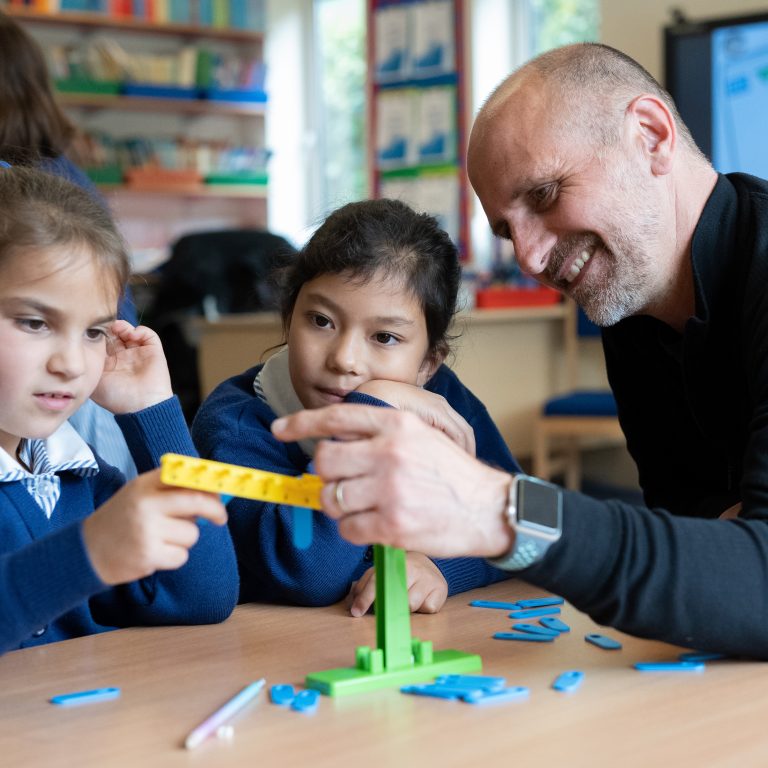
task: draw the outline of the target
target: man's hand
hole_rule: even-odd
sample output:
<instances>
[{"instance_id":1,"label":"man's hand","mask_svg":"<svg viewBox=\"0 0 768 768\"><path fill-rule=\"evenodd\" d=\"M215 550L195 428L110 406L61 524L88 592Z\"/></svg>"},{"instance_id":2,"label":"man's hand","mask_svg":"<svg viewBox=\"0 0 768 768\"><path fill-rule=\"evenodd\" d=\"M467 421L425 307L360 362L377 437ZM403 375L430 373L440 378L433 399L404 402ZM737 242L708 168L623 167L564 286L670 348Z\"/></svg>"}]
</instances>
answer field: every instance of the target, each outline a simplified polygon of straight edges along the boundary
<instances>
[{"instance_id":1,"label":"man's hand","mask_svg":"<svg viewBox=\"0 0 768 768\"><path fill-rule=\"evenodd\" d=\"M293 441L309 437L337 437L336 441L323 441L318 445L314 460L316 470L325 483L320 497L324 512L339 521L340 534L354 544L381 543L440 557L469 555L495 557L510 550L515 535L503 521L510 476L479 462L442 433L430 427L413 414L391 409L341 404L297 413L274 421L271 430L280 440Z\"/></svg>"}]
</instances>

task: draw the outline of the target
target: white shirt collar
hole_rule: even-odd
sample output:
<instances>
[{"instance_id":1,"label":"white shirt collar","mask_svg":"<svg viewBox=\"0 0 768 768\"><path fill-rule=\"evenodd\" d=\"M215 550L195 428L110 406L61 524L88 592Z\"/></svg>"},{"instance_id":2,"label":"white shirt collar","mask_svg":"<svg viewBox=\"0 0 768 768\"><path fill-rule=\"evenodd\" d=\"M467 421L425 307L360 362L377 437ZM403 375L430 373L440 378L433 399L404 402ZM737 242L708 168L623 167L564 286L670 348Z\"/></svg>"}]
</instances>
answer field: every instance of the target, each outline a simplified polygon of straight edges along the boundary
<instances>
[{"instance_id":1,"label":"white shirt collar","mask_svg":"<svg viewBox=\"0 0 768 768\"><path fill-rule=\"evenodd\" d=\"M36 457L36 466L32 466L32 472L28 472L18 461L4 450L0 448L0 481L17 480L24 477L45 472L55 472L70 469L99 471L94 454L82 438L68 422L64 422L54 433L44 440L26 440L26 454L33 444L42 444L42 450L32 450Z\"/></svg>"}]
</instances>

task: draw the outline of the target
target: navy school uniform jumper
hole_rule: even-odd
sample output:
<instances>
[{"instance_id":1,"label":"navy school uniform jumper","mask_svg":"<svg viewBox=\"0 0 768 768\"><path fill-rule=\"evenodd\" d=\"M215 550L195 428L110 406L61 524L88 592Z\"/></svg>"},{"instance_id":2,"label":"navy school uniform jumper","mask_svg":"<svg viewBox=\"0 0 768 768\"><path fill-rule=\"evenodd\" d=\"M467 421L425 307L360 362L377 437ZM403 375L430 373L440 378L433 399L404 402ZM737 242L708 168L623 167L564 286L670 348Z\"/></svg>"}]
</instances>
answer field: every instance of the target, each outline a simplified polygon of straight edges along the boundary
<instances>
[{"instance_id":1,"label":"navy school uniform jumper","mask_svg":"<svg viewBox=\"0 0 768 768\"><path fill-rule=\"evenodd\" d=\"M229 523L237 555L241 581L240 602L259 601L318 606L333 604L346 596L352 583L373 565L371 547L350 544L340 536L336 521L319 512L313 512L313 539L309 548L301 550L292 545L293 515L290 506L234 498L228 503ZM270 427L277 414L254 392L254 379L263 366L259 365L220 384L203 403L192 426L193 438L202 457L277 473L295 476L307 472L311 459L298 443L282 443L271 434ZM476 454L479 459L510 473L520 469L482 403L465 387L448 367L443 364L423 388L442 396L473 428L476 441ZM449 595L487 585L508 578L511 574L494 568L481 558L457 558L453 559L433 559L448 584ZM344 399L352 408L356 404L387 406L383 401L353 391Z\"/></svg>"},{"instance_id":2,"label":"navy school uniform jumper","mask_svg":"<svg viewBox=\"0 0 768 768\"><path fill-rule=\"evenodd\" d=\"M228 617L236 603L238 591L237 567L228 527L202 523L199 541L190 549L188 562L178 570L161 571L143 579L116 586L105 585L94 571L83 541L83 520L124 485L123 474L94 454L100 470L90 477L65 471L60 474L61 494L49 520L20 481L0 483L0 652L137 625L199 624L219 622ZM138 412L116 416L140 472L158 467L161 454L168 452L196 455L176 397Z\"/></svg>"}]
</instances>

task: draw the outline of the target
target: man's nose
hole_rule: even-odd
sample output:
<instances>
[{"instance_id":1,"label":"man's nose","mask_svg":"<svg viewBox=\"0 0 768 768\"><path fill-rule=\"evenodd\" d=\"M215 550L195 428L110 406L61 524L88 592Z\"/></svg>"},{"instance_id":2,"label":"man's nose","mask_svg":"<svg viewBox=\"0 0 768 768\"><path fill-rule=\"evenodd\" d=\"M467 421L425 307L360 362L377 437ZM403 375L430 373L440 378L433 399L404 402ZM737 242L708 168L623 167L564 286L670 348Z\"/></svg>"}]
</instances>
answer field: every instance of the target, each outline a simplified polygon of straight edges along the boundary
<instances>
[{"instance_id":1,"label":"man's nose","mask_svg":"<svg viewBox=\"0 0 768 768\"><path fill-rule=\"evenodd\" d=\"M508 225L514 247L516 261L524 273L534 277L541 275L547 269L550 254L557 242L557 236L548 230L541 221L530 216L521 216L509 221Z\"/></svg>"}]
</instances>

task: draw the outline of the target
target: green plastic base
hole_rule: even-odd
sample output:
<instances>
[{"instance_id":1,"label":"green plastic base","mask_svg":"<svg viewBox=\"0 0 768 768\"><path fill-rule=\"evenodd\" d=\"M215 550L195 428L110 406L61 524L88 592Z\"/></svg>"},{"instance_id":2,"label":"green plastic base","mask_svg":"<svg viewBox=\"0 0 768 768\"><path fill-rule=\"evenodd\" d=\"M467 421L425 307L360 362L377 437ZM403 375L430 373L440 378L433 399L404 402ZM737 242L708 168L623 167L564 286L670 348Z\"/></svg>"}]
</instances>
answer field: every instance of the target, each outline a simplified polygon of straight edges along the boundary
<instances>
[{"instance_id":1,"label":"green plastic base","mask_svg":"<svg viewBox=\"0 0 768 768\"><path fill-rule=\"evenodd\" d=\"M358 667L332 669L308 675L305 681L306 686L329 696L340 696L399 686L431 679L444 674L459 674L482 670L482 658L478 655L449 649L431 653L431 660L420 664L417 660L409 666L393 670L382 669L373 671ZM361 656L371 653L375 655L376 651L371 652L369 648L361 647L357 649L359 664Z\"/></svg>"}]
</instances>

